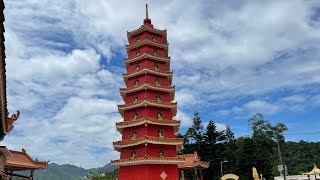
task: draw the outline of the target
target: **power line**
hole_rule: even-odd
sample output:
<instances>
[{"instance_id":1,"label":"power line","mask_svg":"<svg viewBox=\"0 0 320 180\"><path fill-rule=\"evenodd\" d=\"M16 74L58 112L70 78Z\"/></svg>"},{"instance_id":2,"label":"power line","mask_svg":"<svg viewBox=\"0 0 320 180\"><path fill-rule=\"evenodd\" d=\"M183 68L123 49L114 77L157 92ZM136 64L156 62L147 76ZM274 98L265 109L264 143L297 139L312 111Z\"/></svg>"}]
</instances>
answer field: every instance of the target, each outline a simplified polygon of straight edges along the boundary
<instances>
[{"instance_id":1,"label":"power line","mask_svg":"<svg viewBox=\"0 0 320 180\"><path fill-rule=\"evenodd\" d=\"M305 132L301 133L297 133L283 134L286 135L296 135L309 134L320 134L320 132Z\"/></svg>"}]
</instances>

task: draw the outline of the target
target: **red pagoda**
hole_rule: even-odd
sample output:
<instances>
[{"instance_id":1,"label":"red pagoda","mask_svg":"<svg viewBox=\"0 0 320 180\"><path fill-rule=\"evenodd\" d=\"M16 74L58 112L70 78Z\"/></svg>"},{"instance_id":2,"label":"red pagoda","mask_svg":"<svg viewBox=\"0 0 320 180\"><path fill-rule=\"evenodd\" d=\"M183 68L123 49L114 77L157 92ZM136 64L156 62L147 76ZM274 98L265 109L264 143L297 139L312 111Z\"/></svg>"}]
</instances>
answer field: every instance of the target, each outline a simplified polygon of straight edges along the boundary
<instances>
[{"instance_id":1,"label":"red pagoda","mask_svg":"<svg viewBox=\"0 0 320 180\"><path fill-rule=\"evenodd\" d=\"M113 160L111 164L119 168L119 180L178 180L178 165L185 163L185 157L177 157L177 151L180 150L183 144L183 139L179 138L175 138L175 134L179 129L180 125L180 121L173 119L177 112L177 103L173 102L175 93L175 88L172 84L172 73L170 70L170 58L168 55L168 46L166 30L159 30L154 28L148 16L148 10L146 5L146 16L141 27L133 31L127 33L129 43L126 47L128 58L124 60L127 71L123 76L127 88L121 88L120 92L125 104L123 105L118 105L119 112L125 121L116 123L116 128L122 135L122 140L113 143L115 150L120 152L120 160Z\"/></svg>"}]
</instances>

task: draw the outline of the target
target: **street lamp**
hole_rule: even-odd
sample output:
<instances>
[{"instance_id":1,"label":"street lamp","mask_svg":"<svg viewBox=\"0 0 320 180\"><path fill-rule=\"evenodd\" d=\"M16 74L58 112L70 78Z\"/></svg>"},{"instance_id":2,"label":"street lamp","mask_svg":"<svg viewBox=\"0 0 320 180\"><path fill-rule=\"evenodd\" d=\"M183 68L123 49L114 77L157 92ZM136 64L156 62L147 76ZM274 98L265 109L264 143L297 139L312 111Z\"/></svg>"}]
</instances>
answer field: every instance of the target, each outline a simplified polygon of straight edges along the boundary
<instances>
[{"instance_id":1,"label":"street lamp","mask_svg":"<svg viewBox=\"0 0 320 180\"><path fill-rule=\"evenodd\" d=\"M229 162L225 160L225 161L220 162L221 168L221 178L223 175L223 165L221 164Z\"/></svg>"}]
</instances>

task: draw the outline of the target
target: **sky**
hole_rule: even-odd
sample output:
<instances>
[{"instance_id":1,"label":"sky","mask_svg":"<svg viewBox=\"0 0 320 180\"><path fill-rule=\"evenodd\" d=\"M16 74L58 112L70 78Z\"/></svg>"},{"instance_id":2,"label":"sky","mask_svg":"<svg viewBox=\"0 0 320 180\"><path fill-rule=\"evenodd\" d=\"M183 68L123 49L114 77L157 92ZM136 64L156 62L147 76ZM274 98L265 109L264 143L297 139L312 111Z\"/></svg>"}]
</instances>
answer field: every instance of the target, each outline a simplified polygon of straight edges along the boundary
<instances>
[{"instance_id":1,"label":"sky","mask_svg":"<svg viewBox=\"0 0 320 180\"><path fill-rule=\"evenodd\" d=\"M219 130L223 130L228 123L236 137L252 134L247 119L259 111L274 125L280 122L285 123L289 128L285 136L287 141L319 141L320 134L299 134L306 133L320 132L320 1L316 0L302 1L298 0L286 1L271 0L267 1L226 0L222 1L208 0L167 0L157 1L139 0L135 1L99 0L92 1L82 0L5 0L5 33L8 109L11 114L20 109L21 115L13 130L2 143L11 149L19 150L25 148L32 157L60 164L72 164L86 168L103 166L111 161L119 158L119 153L113 150L112 142L121 138L115 127L115 123L123 120L117 110L117 104L123 104L119 91L119 87L125 87L122 76L126 71L123 61L126 56L127 32L141 27L145 14L145 4L149 3L149 16L157 29L167 29L172 71L178 105L177 119L181 120L180 133L184 133L192 123L193 113L198 110L205 125L210 120L214 120Z\"/></svg>"}]
</instances>

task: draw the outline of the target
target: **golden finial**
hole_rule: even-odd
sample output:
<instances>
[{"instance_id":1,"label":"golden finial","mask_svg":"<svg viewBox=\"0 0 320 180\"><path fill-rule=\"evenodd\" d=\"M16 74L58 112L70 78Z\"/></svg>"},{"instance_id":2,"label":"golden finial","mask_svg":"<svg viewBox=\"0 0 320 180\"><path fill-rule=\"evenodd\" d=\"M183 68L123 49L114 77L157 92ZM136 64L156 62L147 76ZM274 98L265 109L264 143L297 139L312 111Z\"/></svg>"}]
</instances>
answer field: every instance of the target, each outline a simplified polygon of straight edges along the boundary
<instances>
[{"instance_id":1,"label":"golden finial","mask_svg":"<svg viewBox=\"0 0 320 180\"><path fill-rule=\"evenodd\" d=\"M146 19L148 19L148 4L146 4Z\"/></svg>"}]
</instances>

